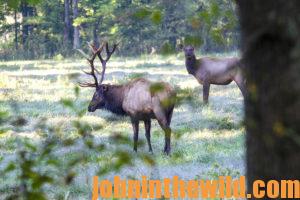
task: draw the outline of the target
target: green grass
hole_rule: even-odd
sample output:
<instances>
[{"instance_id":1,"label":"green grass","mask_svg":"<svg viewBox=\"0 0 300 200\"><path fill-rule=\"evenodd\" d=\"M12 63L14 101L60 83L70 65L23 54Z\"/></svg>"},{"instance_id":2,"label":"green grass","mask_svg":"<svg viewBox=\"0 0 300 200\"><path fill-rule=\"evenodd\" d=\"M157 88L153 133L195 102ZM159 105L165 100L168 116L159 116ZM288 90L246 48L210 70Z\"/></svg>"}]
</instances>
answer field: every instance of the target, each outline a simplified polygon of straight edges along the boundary
<instances>
[{"instance_id":1,"label":"green grass","mask_svg":"<svg viewBox=\"0 0 300 200\"><path fill-rule=\"evenodd\" d=\"M152 145L154 152L152 156L157 164L154 168L139 162L134 166L125 168L118 173L121 177L133 176L138 178L142 175L158 178L171 177L177 174L181 179L210 178L216 178L216 174L244 174L244 129L242 121L243 117L243 98L235 83L227 86L211 86L209 106L204 106L202 100L202 88L193 77L187 74L182 57L153 57L145 56L139 59L126 59L118 58L109 62L107 67L105 83L122 83L141 76L154 81L159 81L163 80L180 89L191 97L189 101L184 101L175 108L171 126L174 133L172 139L172 156L168 157L162 154L164 139L163 132L156 122L152 122ZM78 80L91 80L88 76L82 74L80 70L87 69L87 63L83 60L69 60L63 61L46 60L42 61L20 61L0 62L0 111L8 110L30 119L27 125L21 128L10 127L10 132L0 136L0 157L6 157L13 156L17 148L14 144L15 139L26 137L38 141L39 137L34 128L36 123L43 118L48 118L47 124L59 125L65 137L74 137L74 129L70 123L76 116L60 104L61 98L71 98L78 102L87 102L92 98L93 89L82 89L80 99L75 99L73 89ZM118 117L106 111L98 111L94 113L86 113L82 120L92 125L101 125L104 129L93 132L95 140L109 142L108 137L114 133L119 133L132 139L132 129L129 119L125 117ZM59 190L48 190L53 197L65 194L67 190L71 199L88 199L91 191L91 179L95 172L93 166L82 166L81 174L70 187ZM144 128L141 122L139 139L145 143ZM137 149L141 152L147 152L147 144ZM12 183L9 178L3 186ZM114 174L110 174L105 177L111 179ZM17 105L17 110L12 109L12 105ZM132 150L132 157L136 155Z\"/></svg>"}]
</instances>

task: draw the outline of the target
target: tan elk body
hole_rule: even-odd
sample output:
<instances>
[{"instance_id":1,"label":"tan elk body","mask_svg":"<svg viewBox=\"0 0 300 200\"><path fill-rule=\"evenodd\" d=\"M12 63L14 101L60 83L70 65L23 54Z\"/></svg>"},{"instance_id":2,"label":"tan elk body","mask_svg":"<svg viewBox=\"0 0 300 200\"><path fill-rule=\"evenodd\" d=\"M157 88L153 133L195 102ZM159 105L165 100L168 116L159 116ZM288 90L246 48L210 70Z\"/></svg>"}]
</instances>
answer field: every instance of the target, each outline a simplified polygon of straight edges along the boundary
<instances>
[{"instance_id":1,"label":"tan elk body","mask_svg":"<svg viewBox=\"0 0 300 200\"><path fill-rule=\"evenodd\" d=\"M237 84L244 97L246 95L245 84L245 80L242 73L242 64L239 58L217 58L203 57L197 60L194 53L194 49L191 45L184 48L185 58L185 63L188 73L192 75L196 78L199 83L203 85L203 99L204 103L208 103L210 84L221 85L225 85L230 84L233 80Z\"/></svg>"},{"instance_id":2,"label":"tan elk body","mask_svg":"<svg viewBox=\"0 0 300 200\"><path fill-rule=\"evenodd\" d=\"M156 119L160 112L165 112L163 111L171 109L167 107L166 108L162 107L161 103L169 99L172 99L175 94L173 90L170 85L162 82L161 85L163 85L163 91L158 91L151 95L151 87L153 83L143 78L139 78L125 85L124 86L124 95L123 108L125 112L133 118L142 120L146 118L151 118Z\"/></svg>"},{"instance_id":3,"label":"tan elk body","mask_svg":"<svg viewBox=\"0 0 300 200\"><path fill-rule=\"evenodd\" d=\"M143 120L145 127L145 133L147 140L149 151L152 152L152 148L150 139L151 123L151 119L157 119L157 120L165 133L165 143L164 152L169 155L171 147L170 146L171 130L170 126L174 105L175 92L169 84L163 82L159 83L153 83L143 78L139 78L122 85L101 84L104 78L106 64L110 57L116 49L117 45L114 45L113 50L109 51L108 43L104 44L98 49L92 46L93 54L92 58L88 60L91 67L91 72L86 73L93 76L95 83L84 83L80 86L87 87L95 87L96 90L88 108L88 112L93 112L98 109L106 109L118 115L126 115L130 117L133 128L134 136L134 150L137 151L137 145L139 129L139 122ZM97 55L102 63L103 70L102 71L101 81L98 83L95 72L100 74L94 66L94 60ZM104 45L106 46L107 58L103 59L101 55ZM160 90L152 92L152 85L160 84Z\"/></svg>"}]
</instances>

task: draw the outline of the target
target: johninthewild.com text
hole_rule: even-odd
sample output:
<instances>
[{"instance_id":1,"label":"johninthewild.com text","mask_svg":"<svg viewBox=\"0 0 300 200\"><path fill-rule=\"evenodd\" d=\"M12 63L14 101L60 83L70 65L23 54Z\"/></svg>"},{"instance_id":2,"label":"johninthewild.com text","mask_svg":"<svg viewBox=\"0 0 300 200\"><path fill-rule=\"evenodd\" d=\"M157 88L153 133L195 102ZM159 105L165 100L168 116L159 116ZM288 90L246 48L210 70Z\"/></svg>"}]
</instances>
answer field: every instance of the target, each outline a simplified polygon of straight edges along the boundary
<instances>
[{"instance_id":1,"label":"johninthewild.com text","mask_svg":"<svg viewBox=\"0 0 300 200\"><path fill-rule=\"evenodd\" d=\"M264 197L273 198L300 198L300 180L283 180L279 181L275 180L271 180L267 182L260 180L253 181L252 193L246 193L246 179L244 175L234 180L231 176L221 176L216 180L182 180L177 176L170 178L166 178L162 180L149 180L146 176L142 176L141 180L128 180L122 179L118 176L114 176L113 181L107 180L100 180L97 176L93 176L93 181L92 200L96 200L100 198L140 198L144 199L153 198L189 198L193 199L204 198L266 198Z\"/></svg>"}]
</instances>

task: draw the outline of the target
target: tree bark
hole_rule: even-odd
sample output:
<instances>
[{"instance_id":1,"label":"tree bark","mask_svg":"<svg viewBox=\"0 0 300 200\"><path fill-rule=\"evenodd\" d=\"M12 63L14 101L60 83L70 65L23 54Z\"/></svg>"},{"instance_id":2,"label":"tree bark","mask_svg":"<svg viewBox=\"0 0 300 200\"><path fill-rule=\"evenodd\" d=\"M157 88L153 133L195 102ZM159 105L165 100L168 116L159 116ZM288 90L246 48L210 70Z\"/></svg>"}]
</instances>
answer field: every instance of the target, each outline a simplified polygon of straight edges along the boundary
<instances>
[{"instance_id":1,"label":"tree bark","mask_svg":"<svg viewBox=\"0 0 300 200\"><path fill-rule=\"evenodd\" d=\"M18 27L17 16L17 12L15 9L14 14L15 28L15 40L14 38L15 45L15 49L18 50Z\"/></svg>"},{"instance_id":2,"label":"tree bark","mask_svg":"<svg viewBox=\"0 0 300 200\"><path fill-rule=\"evenodd\" d=\"M22 20L23 18L22 29L22 42L23 48L26 44L26 43L29 31L29 28L27 24L24 24L24 20L28 17L28 10L29 10L28 6L26 2L22 2L21 6Z\"/></svg>"},{"instance_id":3,"label":"tree bark","mask_svg":"<svg viewBox=\"0 0 300 200\"><path fill-rule=\"evenodd\" d=\"M77 49L80 48L80 33L79 26L75 26L74 28L73 45L73 49ZM75 19L79 16L78 9L78 1L80 0L73 0L73 19Z\"/></svg>"},{"instance_id":4,"label":"tree bark","mask_svg":"<svg viewBox=\"0 0 300 200\"><path fill-rule=\"evenodd\" d=\"M72 33L71 28L70 11L70 0L64 0L64 43L66 44L68 44L72 41L71 37Z\"/></svg>"},{"instance_id":5,"label":"tree bark","mask_svg":"<svg viewBox=\"0 0 300 200\"><path fill-rule=\"evenodd\" d=\"M32 7L28 7L28 15L26 16L31 17L36 16L36 8L31 6ZM28 34L31 35L29 34L33 33L34 25L30 24L28 26Z\"/></svg>"},{"instance_id":6,"label":"tree bark","mask_svg":"<svg viewBox=\"0 0 300 200\"><path fill-rule=\"evenodd\" d=\"M93 33L93 43L96 47L97 48L99 47L100 43L98 33L99 35L99 30L100 18L99 18L94 22Z\"/></svg>"},{"instance_id":7,"label":"tree bark","mask_svg":"<svg viewBox=\"0 0 300 200\"><path fill-rule=\"evenodd\" d=\"M246 65L245 72L247 79L247 86L249 95L245 100L245 117L247 136L246 135L247 154L247 166L248 192L252 192L252 182L257 179L265 180L300 179L300 67L300 1L296 0L279 0L275 1L267 0L237 0L239 10L242 33L242 40L243 58Z\"/></svg>"}]
</instances>

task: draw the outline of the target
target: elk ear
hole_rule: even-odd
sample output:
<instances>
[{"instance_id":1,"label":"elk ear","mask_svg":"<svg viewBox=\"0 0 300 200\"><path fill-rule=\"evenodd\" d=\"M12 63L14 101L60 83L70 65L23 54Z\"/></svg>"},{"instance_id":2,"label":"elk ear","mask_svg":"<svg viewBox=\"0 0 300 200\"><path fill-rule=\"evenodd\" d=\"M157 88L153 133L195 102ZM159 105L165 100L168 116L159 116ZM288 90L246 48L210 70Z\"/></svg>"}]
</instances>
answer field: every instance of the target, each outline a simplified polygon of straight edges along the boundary
<instances>
[{"instance_id":1,"label":"elk ear","mask_svg":"<svg viewBox=\"0 0 300 200\"><path fill-rule=\"evenodd\" d=\"M179 49L177 50L183 50L184 48L183 44L178 44L177 48Z\"/></svg>"}]
</instances>

